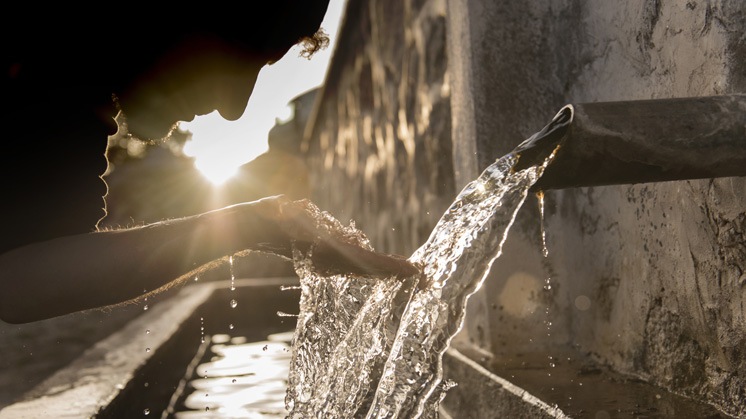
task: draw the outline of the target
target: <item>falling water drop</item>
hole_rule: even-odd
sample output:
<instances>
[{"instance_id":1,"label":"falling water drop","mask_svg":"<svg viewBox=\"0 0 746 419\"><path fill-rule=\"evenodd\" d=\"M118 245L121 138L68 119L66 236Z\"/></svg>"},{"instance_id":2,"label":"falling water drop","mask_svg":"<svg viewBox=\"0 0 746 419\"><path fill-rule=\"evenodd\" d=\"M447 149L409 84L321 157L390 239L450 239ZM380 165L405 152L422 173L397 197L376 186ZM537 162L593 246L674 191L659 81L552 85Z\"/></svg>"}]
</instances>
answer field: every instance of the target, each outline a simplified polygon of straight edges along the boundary
<instances>
[{"instance_id":1,"label":"falling water drop","mask_svg":"<svg viewBox=\"0 0 746 419\"><path fill-rule=\"evenodd\" d=\"M234 329L234 325L232 324L233 323L229 324L229 329L232 330Z\"/></svg>"},{"instance_id":2,"label":"falling water drop","mask_svg":"<svg viewBox=\"0 0 746 419\"><path fill-rule=\"evenodd\" d=\"M230 307L232 308L236 308L238 304L236 300L234 299L233 298L230 302Z\"/></svg>"},{"instance_id":3,"label":"falling water drop","mask_svg":"<svg viewBox=\"0 0 746 419\"><path fill-rule=\"evenodd\" d=\"M542 251L544 258L548 257L549 253L547 245L546 237L545 216L544 191L538 191L537 196L539 205L540 217L540 223L542 243Z\"/></svg>"},{"instance_id":4,"label":"falling water drop","mask_svg":"<svg viewBox=\"0 0 746 419\"><path fill-rule=\"evenodd\" d=\"M150 352L151 350L148 346L145 350L145 352Z\"/></svg>"},{"instance_id":5,"label":"falling water drop","mask_svg":"<svg viewBox=\"0 0 746 419\"><path fill-rule=\"evenodd\" d=\"M542 254L546 263L548 263L549 253L547 242L545 211L545 203L544 198L545 196L543 191L539 191L536 195L538 200L540 216L540 224L542 247ZM545 311L546 318L545 319L546 332L547 339L551 338L551 334L552 324L549 305ZM548 275L545 281L544 290L550 293L552 290L551 275ZM551 368L556 365L551 361L552 357L550 356L550 360L549 364ZM548 299L551 299L551 294L548 294ZM547 375L551 376L551 372Z\"/></svg>"},{"instance_id":6,"label":"falling water drop","mask_svg":"<svg viewBox=\"0 0 746 419\"><path fill-rule=\"evenodd\" d=\"M146 408L145 408L143 412L144 415L149 415L150 413L150 409Z\"/></svg>"},{"instance_id":7,"label":"falling water drop","mask_svg":"<svg viewBox=\"0 0 746 419\"><path fill-rule=\"evenodd\" d=\"M149 334L151 333L150 329L146 329L146 332L144 333Z\"/></svg>"},{"instance_id":8,"label":"falling water drop","mask_svg":"<svg viewBox=\"0 0 746 419\"><path fill-rule=\"evenodd\" d=\"M230 274L230 289L231 291L235 291L235 281L234 264L233 257L232 254L229 258Z\"/></svg>"},{"instance_id":9,"label":"falling water drop","mask_svg":"<svg viewBox=\"0 0 746 419\"><path fill-rule=\"evenodd\" d=\"M144 311L147 311L149 308L150 307L146 304L143 308Z\"/></svg>"}]
</instances>

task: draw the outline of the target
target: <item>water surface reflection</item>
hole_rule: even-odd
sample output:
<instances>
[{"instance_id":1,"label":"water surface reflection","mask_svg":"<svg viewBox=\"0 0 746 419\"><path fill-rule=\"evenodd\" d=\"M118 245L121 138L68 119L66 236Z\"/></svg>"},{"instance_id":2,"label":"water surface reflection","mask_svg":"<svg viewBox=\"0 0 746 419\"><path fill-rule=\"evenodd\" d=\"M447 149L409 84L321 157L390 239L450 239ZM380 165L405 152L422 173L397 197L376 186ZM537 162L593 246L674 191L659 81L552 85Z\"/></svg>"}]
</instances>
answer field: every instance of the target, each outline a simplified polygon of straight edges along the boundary
<instances>
[{"instance_id":1,"label":"water surface reflection","mask_svg":"<svg viewBox=\"0 0 746 419\"><path fill-rule=\"evenodd\" d=\"M203 350L194 367L190 369L189 380L183 383L183 389L175 394L173 404L162 417L167 418L183 419L230 418L285 418L288 412L285 407L285 399L291 354L290 347L293 331L269 335L265 341L249 342L242 336L231 337L225 334L217 334L209 337L203 345Z\"/></svg>"}]
</instances>

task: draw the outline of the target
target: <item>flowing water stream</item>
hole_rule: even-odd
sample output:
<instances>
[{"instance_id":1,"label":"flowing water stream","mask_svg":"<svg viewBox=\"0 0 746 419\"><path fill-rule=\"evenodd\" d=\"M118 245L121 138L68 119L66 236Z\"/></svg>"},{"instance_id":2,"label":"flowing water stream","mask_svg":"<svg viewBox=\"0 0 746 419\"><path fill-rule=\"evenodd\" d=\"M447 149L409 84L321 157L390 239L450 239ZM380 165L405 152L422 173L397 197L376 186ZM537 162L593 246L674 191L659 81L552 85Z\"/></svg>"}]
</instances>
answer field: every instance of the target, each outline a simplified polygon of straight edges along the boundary
<instances>
[{"instance_id":1,"label":"flowing water stream","mask_svg":"<svg viewBox=\"0 0 746 419\"><path fill-rule=\"evenodd\" d=\"M481 285L493 262L498 256L517 213L534 185L557 152L559 141L572 118L572 112L562 110L545 128L485 169L480 176L465 187L439 221L426 242L408 260L422 269L422 274L415 277L382 279L353 275L324 276L315 270L309 254L295 248L293 261L300 280L300 310L289 347L289 368L284 403L288 418L433 418L438 416L439 405L449 388L458 384L442 379L442 356L463 324L467 300ZM364 234L351 225L346 227L329 214L316 209L318 226L348 241L372 250ZM528 146L531 153L540 141L549 143L549 148L543 146L545 158L530 157L535 164L519 162ZM208 411L211 418L224 408L210 411L207 396L199 396L201 413L193 412L199 418ZM264 411L261 417L281 417L276 413ZM230 381L235 388L238 379Z\"/></svg>"},{"instance_id":2,"label":"flowing water stream","mask_svg":"<svg viewBox=\"0 0 746 419\"><path fill-rule=\"evenodd\" d=\"M457 384L443 379L442 356L463 324L467 300L482 284L507 237L508 231L531 189L554 157L572 118L572 109L566 107L543 129L488 167L462 190L436 225L427 241L409 257L409 261L422 269L421 275L402 279L394 277L384 279L353 275L323 275L313 267L311 249L294 249L293 262L300 281L300 299L296 325L287 349L290 353L284 402L287 418L434 418L438 416L439 405L449 389ZM191 384L196 393L188 395L184 404L196 410L177 413L176 417L220 417L227 408L245 412L250 408L261 417L281 417L273 398L262 397L258 406L235 399L236 391L254 391L255 382L243 383L244 377L210 377L203 371L203 378ZM345 226L328 213L315 209L317 226L341 239L372 250L367 237L353 225ZM254 370L257 359L229 360L223 354L241 349L217 345L212 349L222 356L196 368L214 369L217 364ZM262 346L265 351L269 346L264 341L247 345L249 349ZM215 388L211 387L216 380L223 384ZM279 311L277 316L290 316Z\"/></svg>"},{"instance_id":3,"label":"flowing water stream","mask_svg":"<svg viewBox=\"0 0 746 419\"><path fill-rule=\"evenodd\" d=\"M468 297L480 287L493 261L498 257L509 230L532 185L538 180L553 154L541 164L516 171L518 154L511 153L498 160L464 188L437 224L426 243L408 259L423 269L424 278L381 280L351 275L321 276L315 272L306 255L296 254L295 261L302 288L298 321L292 344L293 350L286 403L290 418L327 417L347 418L436 417L439 403L454 383L443 381L441 365L443 354L462 324ZM352 225L347 233L356 234Z\"/></svg>"}]
</instances>

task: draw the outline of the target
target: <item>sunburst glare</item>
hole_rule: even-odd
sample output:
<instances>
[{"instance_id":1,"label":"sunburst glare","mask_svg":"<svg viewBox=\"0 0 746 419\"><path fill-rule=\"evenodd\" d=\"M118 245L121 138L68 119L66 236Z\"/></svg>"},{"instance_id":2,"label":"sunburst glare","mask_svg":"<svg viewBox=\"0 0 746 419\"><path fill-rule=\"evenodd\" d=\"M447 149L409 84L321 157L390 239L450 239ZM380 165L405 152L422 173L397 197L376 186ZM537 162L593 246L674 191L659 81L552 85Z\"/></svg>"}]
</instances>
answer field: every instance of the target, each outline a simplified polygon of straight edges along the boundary
<instances>
[{"instance_id":1,"label":"sunburst glare","mask_svg":"<svg viewBox=\"0 0 746 419\"><path fill-rule=\"evenodd\" d=\"M195 118L192 122L180 122L180 128L191 133L191 140L186 142L184 146L184 153L194 158L196 167L213 185L220 185L236 174L239 166L251 160L266 151L267 147L266 139L262 141L247 138L247 132L239 121L230 122L224 119L216 111L207 115Z\"/></svg>"},{"instance_id":2,"label":"sunburst glare","mask_svg":"<svg viewBox=\"0 0 746 419\"><path fill-rule=\"evenodd\" d=\"M281 60L266 66L259 73L255 87L246 109L242 117L233 122L225 120L216 112L207 115L195 117L192 122L180 122L180 128L191 133L191 140L185 144L184 153L194 158L197 169L215 185L221 184L237 173L239 167L268 151L268 133L274 125L276 118L285 119L288 113L288 103L296 96L323 83L346 0L331 0L325 17L321 26L330 38L330 46L314 54L310 60L300 56L301 46L293 47Z\"/></svg>"}]
</instances>

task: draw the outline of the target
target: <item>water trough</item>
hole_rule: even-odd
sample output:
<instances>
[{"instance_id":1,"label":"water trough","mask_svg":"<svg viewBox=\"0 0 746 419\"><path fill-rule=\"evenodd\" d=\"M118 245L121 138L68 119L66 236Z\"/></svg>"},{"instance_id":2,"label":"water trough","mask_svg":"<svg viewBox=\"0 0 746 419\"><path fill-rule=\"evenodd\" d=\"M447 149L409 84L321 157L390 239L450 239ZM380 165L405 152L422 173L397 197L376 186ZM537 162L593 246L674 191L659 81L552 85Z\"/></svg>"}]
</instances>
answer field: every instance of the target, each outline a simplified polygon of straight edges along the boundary
<instances>
[{"instance_id":1,"label":"water trough","mask_svg":"<svg viewBox=\"0 0 746 419\"><path fill-rule=\"evenodd\" d=\"M166 412L174 395L181 391L190 365L203 346L203 338L219 335L243 336L249 342L265 340L269 334L286 332L293 329L296 318L278 316L278 312L297 313L299 291L291 287L298 283L297 278L259 278L189 284L171 296L150 306L147 311L110 336L98 342L74 361L39 384L18 401L0 411L0 418L92 418L159 417ZM238 301L235 309L230 305L231 300Z\"/></svg>"},{"instance_id":2,"label":"water trough","mask_svg":"<svg viewBox=\"0 0 746 419\"><path fill-rule=\"evenodd\" d=\"M0 411L0 419L52 417L60 418L205 417L247 417L223 412L214 406L212 412L184 411L185 385L211 336L220 335L243 336L249 342L265 340L268 335L292 331L296 318L278 316L278 312L297 313L299 292L295 287L298 278L236 279L234 292L229 281L188 285L172 296L154 305L145 313L114 334L93 346L72 363L54 374L26 394L24 398ZM621 379L580 357L562 371L548 368L544 358L535 354L516 357L510 365L497 372L486 362L488 358L473 347L456 343L444 353L444 377L457 383L444 400L440 414L444 418L524 417L537 418L595 417L584 414L625 406L617 417L682 417L678 414L697 412L697 417L726 418L712 408L666 392L644 383ZM571 385L577 381L576 367L583 369L586 388ZM228 302L238 300L238 306L233 310ZM283 417L268 411L264 417ZM598 398L599 391L611 396ZM549 371L555 375L553 379L546 378ZM568 398L575 401L567 406Z\"/></svg>"}]
</instances>

